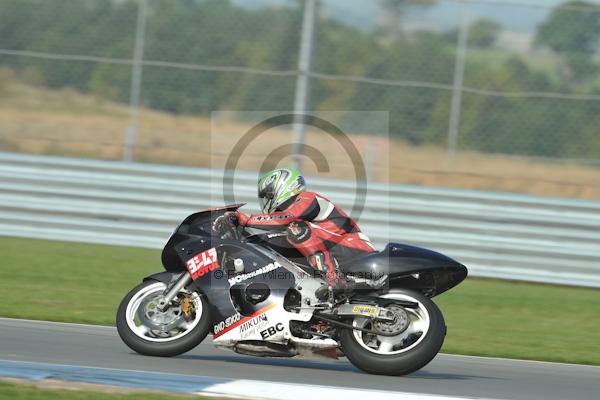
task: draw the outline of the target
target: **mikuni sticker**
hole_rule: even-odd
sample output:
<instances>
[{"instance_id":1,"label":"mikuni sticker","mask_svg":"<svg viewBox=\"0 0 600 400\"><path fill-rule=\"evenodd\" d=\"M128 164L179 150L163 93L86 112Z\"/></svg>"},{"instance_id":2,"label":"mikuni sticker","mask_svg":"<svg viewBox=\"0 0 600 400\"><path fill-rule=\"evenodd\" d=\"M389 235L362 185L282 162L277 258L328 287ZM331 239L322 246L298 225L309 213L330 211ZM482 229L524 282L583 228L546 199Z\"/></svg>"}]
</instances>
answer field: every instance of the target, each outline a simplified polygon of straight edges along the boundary
<instances>
[{"instance_id":1,"label":"mikuni sticker","mask_svg":"<svg viewBox=\"0 0 600 400\"><path fill-rule=\"evenodd\" d=\"M236 276L232 278L228 279L229 284L232 285L260 275L265 274L278 268L283 266L277 262L273 262L254 271Z\"/></svg>"},{"instance_id":2,"label":"mikuni sticker","mask_svg":"<svg viewBox=\"0 0 600 400\"><path fill-rule=\"evenodd\" d=\"M212 248L197 254L187 261L186 264L187 268L191 275L192 279L196 279L203 276L207 273L219 268L217 253L216 248Z\"/></svg>"},{"instance_id":3,"label":"mikuni sticker","mask_svg":"<svg viewBox=\"0 0 600 400\"><path fill-rule=\"evenodd\" d=\"M262 329L269 325L269 321L267 315L268 314L262 314L256 317L255 317L248 321L243 323L240 327L240 334L242 339L244 339L257 334L258 330Z\"/></svg>"}]
</instances>

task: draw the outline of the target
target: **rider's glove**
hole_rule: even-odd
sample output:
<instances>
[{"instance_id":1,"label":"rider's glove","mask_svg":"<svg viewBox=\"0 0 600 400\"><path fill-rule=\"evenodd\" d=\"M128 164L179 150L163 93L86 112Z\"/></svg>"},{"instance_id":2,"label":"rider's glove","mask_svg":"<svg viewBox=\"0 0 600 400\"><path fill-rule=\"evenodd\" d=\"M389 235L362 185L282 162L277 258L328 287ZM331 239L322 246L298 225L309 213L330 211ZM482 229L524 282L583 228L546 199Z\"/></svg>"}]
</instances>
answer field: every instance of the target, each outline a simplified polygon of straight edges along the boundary
<instances>
[{"instance_id":1,"label":"rider's glove","mask_svg":"<svg viewBox=\"0 0 600 400\"><path fill-rule=\"evenodd\" d=\"M243 227L245 227L251 216L239 211L234 212L236 213L237 225Z\"/></svg>"},{"instance_id":2,"label":"rider's glove","mask_svg":"<svg viewBox=\"0 0 600 400\"><path fill-rule=\"evenodd\" d=\"M237 217L236 212L225 212L224 214L216 218L213 222L212 229L214 233L220 234L228 230L237 225Z\"/></svg>"},{"instance_id":3,"label":"rider's glove","mask_svg":"<svg viewBox=\"0 0 600 400\"><path fill-rule=\"evenodd\" d=\"M247 221L250 219L250 216L238 211L227 211L222 215L218 217L214 220L212 228L214 233L221 234L234 228L237 226L242 227L246 226Z\"/></svg>"},{"instance_id":4,"label":"rider's glove","mask_svg":"<svg viewBox=\"0 0 600 400\"><path fill-rule=\"evenodd\" d=\"M229 225L230 226L237 226L238 224L238 212L236 211L228 211L224 213L223 216Z\"/></svg>"}]
</instances>

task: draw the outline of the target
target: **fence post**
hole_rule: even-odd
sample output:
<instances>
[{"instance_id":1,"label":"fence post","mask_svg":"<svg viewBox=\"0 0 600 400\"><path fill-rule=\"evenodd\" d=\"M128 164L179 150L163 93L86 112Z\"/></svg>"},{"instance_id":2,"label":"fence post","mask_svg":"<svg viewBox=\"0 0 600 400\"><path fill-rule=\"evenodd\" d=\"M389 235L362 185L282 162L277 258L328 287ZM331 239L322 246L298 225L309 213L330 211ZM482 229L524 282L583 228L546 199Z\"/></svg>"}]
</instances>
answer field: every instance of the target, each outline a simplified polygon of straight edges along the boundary
<instances>
[{"instance_id":1,"label":"fence post","mask_svg":"<svg viewBox=\"0 0 600 400\"><path fill-rule=\"evenodd\" d=\"M305 136L305 128L303 115L306 113L309 105L310 89L310 73L312 65L312 59L314 43L315 29L315 22L317 7L317 0L305 0L304 5L304 10L299 52L298 69L298 74L296 83L294 107L293 142L292 158L295 167L300 170L302 166L302 158Z\"/></svg>"},{"instance_id":2,"label":"fence post","mask_svg":"<svg viewBox=\"0 0 600 400\"><path fill-rule=\"evenodd\" d=\"M139 108L142 78L142 66L144 47L147 0L138 0L138 11L136 25L135 41L132 66L130 94L130 103L129 107L130 119L126 134L123 156L123 161L133 161L133 156L138 126L139 114Z\"/></svg>"},{"instance_id":3,"label":"fence post","mask_svg":"<svg viewBox=\"0 0 600 400\"><path fill-rule=\"evenodd\" d=\"M367 177L367 182L373 182L375 179L375 162L377 155L377 146L374 140L372 135L369 135L368 138L365 157L365 162Z\"/></svg>"},{"instance_id":4,"label":"fence post","mask_svg":"<svg viewBox=\"0 0 600 400\"><path fill-rule=\"evenodd\" d=\"M457 50L453 82L453 86L449 121L447 151L447 170L452 170L454 166L458 136L460 125L460 119L462 100L462 93L464 81L466 55L468 42L470 17L469 14L469 2L461 3L461 24L459 28L457 43Z\"/></svg>"}]
</instances>

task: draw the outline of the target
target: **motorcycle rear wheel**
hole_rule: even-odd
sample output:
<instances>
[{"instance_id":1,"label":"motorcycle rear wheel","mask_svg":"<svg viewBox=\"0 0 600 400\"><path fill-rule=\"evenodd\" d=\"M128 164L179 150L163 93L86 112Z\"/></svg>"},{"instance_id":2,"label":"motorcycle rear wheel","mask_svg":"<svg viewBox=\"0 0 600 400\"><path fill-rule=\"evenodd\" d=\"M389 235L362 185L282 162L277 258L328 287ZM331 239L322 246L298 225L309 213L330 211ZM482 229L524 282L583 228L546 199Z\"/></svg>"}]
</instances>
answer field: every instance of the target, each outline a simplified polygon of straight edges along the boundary
<instances>
[{"instance_id":1,"label":"motorcycle rear wheel","mask_svg":"<svg viewBox=\"0 0 600 400\"><path fill-rule=\"evenodd\" d=\"M342 349L346 356L355 366L364 371L372 374L397 376L411 373L424 367L436 356L443 344L446 332L445 322L441 312L435 303L419 292L406 290L398 290L380 297L393 298L417 302L419 307L413 310L405 309L410 323L398 335L391 337L376 335L349 329L345 329L340 332L340 340ZM365 317L355 317L352 325L363 328L373 329L373 322Z\"/></svg>"},{"instance_id":2,"label":"motorcycle rear wheel","mask_svg":"<svg viewBox=\"0 0 600 400\"><path fill-rule=\"evenodd\" d=\"M187 352L201 343L210 331L210 324L209 307L204 298L196 293L180 292L179 296L187 296L192 303L193 319L187 320L181 306L173 306L162 313L156 307L156 303L166 288L166 283L154 281L146 281L135 287L124 297L117 311L116 322L118 334L126 345L136 352L147 356L171 357ZM163 329L155 329L159 324Z\"/></svg>"}]
</instances>

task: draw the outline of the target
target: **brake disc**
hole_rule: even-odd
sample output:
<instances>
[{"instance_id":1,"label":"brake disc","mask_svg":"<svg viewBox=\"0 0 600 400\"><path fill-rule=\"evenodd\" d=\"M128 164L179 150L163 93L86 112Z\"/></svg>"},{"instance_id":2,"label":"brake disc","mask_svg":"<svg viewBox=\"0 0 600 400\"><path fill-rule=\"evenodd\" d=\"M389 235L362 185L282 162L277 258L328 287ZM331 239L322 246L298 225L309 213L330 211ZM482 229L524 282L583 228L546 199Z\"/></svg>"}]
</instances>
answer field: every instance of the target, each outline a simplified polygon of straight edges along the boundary
<instances>
[{"instance_id":1,"label":"brake disc","mask_svg":"<svg viewBox=\"0 0 600 400\"><path fill-rule=\"evenodd\" d=\"M377 320L373 321L373 329L378 332L388 335L396 335L402 333L408 329L410 322L409 316L405 309L398 305L392 304L385 308L393 312L394 316L393 321L385 321Z\"/></svg>"},{"instance_id":2,"label":"brake disc","mask_svg":"<svg viewBox=\"0 0 600 400\"><path fill-rule=\"evenodd\" d=\"M142 301L137 311L137 315L141 323L151 330L156 330L164 332L168 332L180 324L184 318L182 311L179 307L170 307L164 311L160 310L158 302L159 298L157 296L156 298L152 298Z\"/></svg>"}]
</instances>

